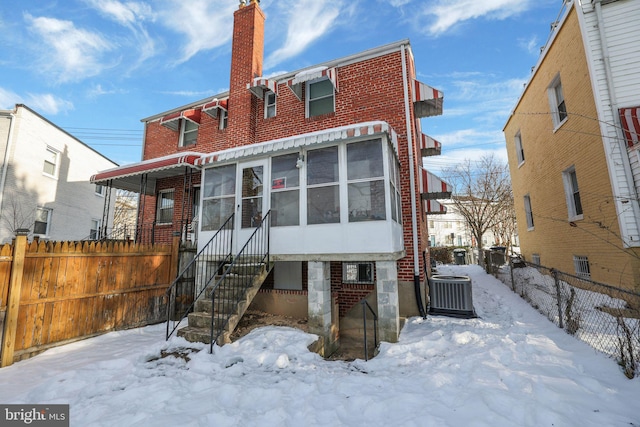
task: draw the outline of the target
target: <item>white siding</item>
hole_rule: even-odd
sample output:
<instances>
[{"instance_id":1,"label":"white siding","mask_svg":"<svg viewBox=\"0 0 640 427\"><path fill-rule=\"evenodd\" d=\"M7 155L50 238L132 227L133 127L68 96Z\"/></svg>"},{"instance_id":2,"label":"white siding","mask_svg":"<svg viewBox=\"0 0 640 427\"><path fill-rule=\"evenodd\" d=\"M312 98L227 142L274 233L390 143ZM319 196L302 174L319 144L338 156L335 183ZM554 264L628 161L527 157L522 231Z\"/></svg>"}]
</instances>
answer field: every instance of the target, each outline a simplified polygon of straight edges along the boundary
<instances>
[{"instance_id":1,"label":"white siding","mask_svg":"<svg viewBox=\"0 0 640 427\"><path fill-rule=\"evenodd\" d=\"M605 68L606 63L601 46L599 27L595 7L590 0L583 0L578 8L581 26L591 74L592 83L602 130L604 146L623 239L627 246L640 246L640 208L637 201L637 195L640 188L640 164L627 152L620 126L618 108L636 106L640 105L640 75L637 71L640 67L640 24L640 0L619 0L602 6L603 25L609 57L614 96L610 96Z\"/></svg>"},{"instance_id":2,"label":"white siding","mask_svg":"<svg viewBox=\"0 0 640 427\"><path fill-rule=\"evenodd\" d=\"M95 185L89 182L90 177L98 171L114 167L115 164L26 108L18 106L12 135L7 177L2 200L2 215L4 220L0 226L0 241L10 240L13 236L11 228L7 226L6 219L16 220L20 226L33 230L33 215L37 206L45 207L53 210L50 228L51 232L46 238L53 240L79 240L89 236L93 219L101 219L104 205L104 197L95 194ZM56 178L42 173L48 146L59 152Z\"/></svg>"}]
</instances>

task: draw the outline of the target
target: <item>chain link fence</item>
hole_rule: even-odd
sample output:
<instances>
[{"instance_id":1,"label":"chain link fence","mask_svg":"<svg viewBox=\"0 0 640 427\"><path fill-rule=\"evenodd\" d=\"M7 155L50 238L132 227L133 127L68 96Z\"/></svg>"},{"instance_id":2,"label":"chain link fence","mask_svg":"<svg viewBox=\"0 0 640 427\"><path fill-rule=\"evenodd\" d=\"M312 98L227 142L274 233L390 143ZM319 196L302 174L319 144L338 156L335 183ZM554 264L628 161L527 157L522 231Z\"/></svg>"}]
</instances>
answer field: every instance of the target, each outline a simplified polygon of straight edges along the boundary
<instances>
[{"instance_id":1,"label":"chain link fence","mask_svg":"<svg viewBox=\"0 0 640 427\"><path fill-rule=\"evenodd\" d=\"M615 359L621 367L625 375L630 379L640 375L640 294L562 272L515 258L506 257L502 254L494 254L485 255L487 272L494 275L558 326L570 334Z\"/></svg>"}]
</instances>

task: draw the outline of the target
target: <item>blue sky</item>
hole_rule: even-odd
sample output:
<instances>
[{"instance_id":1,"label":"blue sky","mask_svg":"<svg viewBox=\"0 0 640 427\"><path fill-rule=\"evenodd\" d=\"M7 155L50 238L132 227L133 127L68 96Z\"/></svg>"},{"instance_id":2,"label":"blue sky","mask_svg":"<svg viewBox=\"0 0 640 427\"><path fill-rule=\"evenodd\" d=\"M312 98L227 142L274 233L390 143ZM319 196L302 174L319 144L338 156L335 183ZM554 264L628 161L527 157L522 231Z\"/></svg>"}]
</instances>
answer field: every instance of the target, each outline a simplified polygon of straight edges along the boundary
<instances>
[{"instance_id":1,"label":"blue sky","mask_svg":"<svg viewBox=\"0 0 640 427\"><path fill-rule=\"evenodd\" d=\"M213 95L228 88L233 12L238 8L238 0L158 0L136 1L102 0L26 0L0 3L0 109L9 109L22 102L121 165L140 160L143 128L140 119ZM444 115L422 119L423 131L443 143L443 156L427 159L426 166L437 173L441 168L494 151L506 161L505 143L502 129L550 33L550 23L556 19L563 3L556 0L264 0L260 4L267 17L265 29L265 75L295 70L402 39L410 38L419 80L444 92Z\"/></svg>"}]
</instances>

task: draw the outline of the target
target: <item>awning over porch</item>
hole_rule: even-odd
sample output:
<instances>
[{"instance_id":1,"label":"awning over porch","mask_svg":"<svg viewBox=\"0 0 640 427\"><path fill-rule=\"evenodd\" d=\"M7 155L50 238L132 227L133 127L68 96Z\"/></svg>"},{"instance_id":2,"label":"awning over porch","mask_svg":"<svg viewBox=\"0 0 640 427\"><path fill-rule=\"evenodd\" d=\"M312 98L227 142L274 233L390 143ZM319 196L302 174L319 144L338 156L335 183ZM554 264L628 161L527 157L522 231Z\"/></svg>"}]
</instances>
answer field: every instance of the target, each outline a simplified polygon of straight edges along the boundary
<instances>
[{"instance_id":1,"label":"awning over porch","mask_svg":"<svg viewBox=\"0 0 640 427\"><path fill-rule=\"evenodd\" d=\"M437 214L446 214L447 212L447 207L435 200L424 200L424 202L425 212L430 215Z\"/></svg>"},{"instance_id":2,"label":"awning over porch","mask_svg":"<svg viewBox=\"0 0 640 427\"><path fill-rule=\"evenodd\" d=\"M435 175L424 169L421 169L422 173L421 197L425 200L446 199L450 198L452 193L452 186Z\"/></svg>"},{"instance_id":3,"label":"awning over porch","mask_svg":"<svg viewBox=\"0 0 640 427\"><path fill-rule=\"evenodd\" d=\"M277 83L275 80L271 80L260 77L255 78L251 84L247 84L247 89L253 93L257 97L261 99L264 98L265 92L270 91L277 94Z\"/></svg>"},{"instance_id":4,"label":"awning over porch","mask_svg":"<svg viewBox=\"0 0 640 427\"><path fill-rule=\"evenodd\" d=\"M155 159L148 160L111 169L100 172L92 176L90 180L92 183L106 185L110 183L113 188L142 193L149 195L155 194L155 184L157 179L183 175L186 169L199 169L194 163L202 154L191 152L187 153L180 153ZM141 177L146 174L146 187L141 185Z\"/></svg>"},{"instance_id":5,"label":"awning over porch","mask_svg":"<svg viewBox=\"0 0 640 427\"><path fill-rule=\"evenodd\" d=\"M424 157L432 156L441 154L441 143L429 136L421 132L420 139L420 145L421 155Z\"/></svg>"},{"instance_id":6,"label":"awning over porch","mask_svg":"<svg viewBox=\"0 0 640 427\"><path fill-rule=\"evenodd\" d=\"M182 119L188 120L199 125L201 120L201 109L197 108L193 108L169 114L161 118L160 124L166 127L175 131L179 131L179 120Z\"/></svg>"},{"instance_id":7,"label":"awning over porch","mask_svg":"<svg viewBox=\"0 0 640 427\"><path fill-rule=\"evenodd\" d=\"M219 109L227 111L228 107L228 99L219 99L215 98L211 101L206 103L202 106L202 112L203 112L214 118L217 118Z\"/></svg>"},{"instance_id":8,"label":"awning over porch","mask_svg":"<svg viewBox=\"0 0 640 427\"><path fill-rule=\"evenodd\" d=\"M640 143L640 107L633 107L631 108L620 108L619 111L623 133L628 147L632 147L639 143Z\"/></svg>"},{"instance_id":9,"label":"awning over porch","mask_svg":"<svg viewBox=\"0 0 640 427\"><path fill-rule=\"evenodd\" d=\"M286 81L287 86L288 86L299 100L302 100L302 86L305 82L321 78L326 77L331 81L336 91L338 90L337 77L337 72L336 68L329 68L322 66L299 72L293 78Z\"/></svg>"},{"instance_id":10,"label":"awning over porch","mask_svg":"<svg viewBox=\"0 0 640 427\"><path fill-rule=\"evenodd\" d=\"M442 115L443 111L443 98L444 96L442 92L414 79L413 92L413 97L414 111L417 118L421 118L439 115Z\"/></svg>"}]
</instances>

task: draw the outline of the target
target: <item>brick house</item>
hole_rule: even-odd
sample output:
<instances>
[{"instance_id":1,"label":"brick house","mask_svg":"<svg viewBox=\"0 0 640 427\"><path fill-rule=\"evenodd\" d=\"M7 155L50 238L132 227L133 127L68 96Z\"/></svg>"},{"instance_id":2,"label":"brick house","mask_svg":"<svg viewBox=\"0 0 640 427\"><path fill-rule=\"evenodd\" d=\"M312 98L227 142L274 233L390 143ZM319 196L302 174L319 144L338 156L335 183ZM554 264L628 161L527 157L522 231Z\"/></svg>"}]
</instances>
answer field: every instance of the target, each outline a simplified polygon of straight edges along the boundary
<instances>
[{"instance_id":1,"label":"brick house","mask_svg":"<svg viewBox=\"0 0 640 427\"><path fill-rule=\"evenodd\" d=\"M262 69L265 16L255 0L235 11L229 91L142 119L145 125L143 162L101 172L93 181L144 194L140 202L140 227L153 223L153 235L156 240L175 232L197 240L199 248L215 234L226 219L235 214L233 229L234 250L238 250L268 211L270 216L270 255L276 264L252 303L266 311L308 318L310 331L325 339L328 348L336 348L339 325L364 297L377 306L381 339L396 342L403 317L424 314L426 279L425 267L428 263L427 207L441 212L435 199L450 196L450 186L422 169L422 156L440 154L440 144L422 133L420 118L442 114L442 93L416 80L412 51L407 39L289 73L265 77Z\"/></svg>"},{"instance_id":2,"label":"brick house","mask_svg":"<svg viewBox=\"0 0 640 427\"><path fill-rule=\"evenodd\" d=\"M640 36L640 1L581 0L567 3L561 19L552 26L552 33L526 86L504 128L511 173L521 250L527 260L586 278L635 291L640 290L640 207L638 203L640 188L640 154L638 114L640 110L640 74L636 72L640 63L640 51L636 48Z\"/></svg>"}]
</instances>

